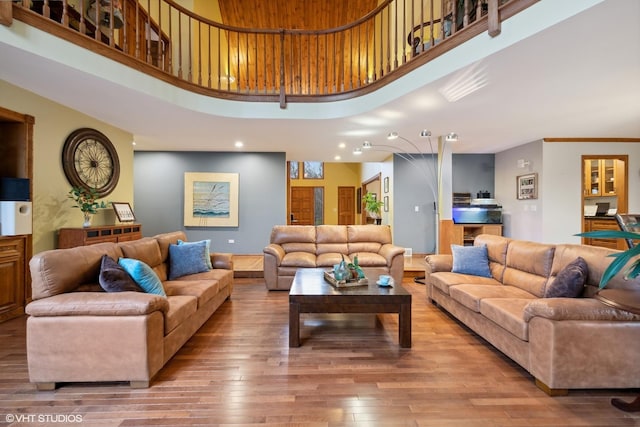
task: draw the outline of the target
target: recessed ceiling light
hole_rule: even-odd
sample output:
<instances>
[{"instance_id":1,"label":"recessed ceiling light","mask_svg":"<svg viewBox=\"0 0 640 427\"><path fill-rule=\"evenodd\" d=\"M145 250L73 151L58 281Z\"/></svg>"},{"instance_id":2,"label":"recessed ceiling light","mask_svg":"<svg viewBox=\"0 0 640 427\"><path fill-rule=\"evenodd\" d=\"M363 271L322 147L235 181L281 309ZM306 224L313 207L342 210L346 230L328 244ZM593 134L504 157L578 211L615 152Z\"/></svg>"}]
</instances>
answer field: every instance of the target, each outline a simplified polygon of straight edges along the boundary
<instances>
[{"instance_id":1,"label":"recessed ceiling light","mask_svg":"<svg viewBox=\"0 0 640 427\"><path fill-rule=\"evenodd\" d=\"M355 149L354 147L353 154L356 155L361 155L362 153L362 148L358 147L356 147Z\"/></svg>"},{"instance_id":2,"label":"recessed ceiling light","mask_svg":"<svg viewBox=\"0 0 640 427\"><path fill-rule=\"evenodd\" d=\"M236 146L234 147L240 148L244 146L243 142L239 141L236 141L234 145Z\"/></svg>"},{"instance_id":3,"label":"recessed ceiling light","mask_svg":"<svg viewBox=\"0 0 640 427\"><path fill-rule=\"evenodd\" d=\"M341 156L340 155L336 155L334 158L334 160L338 161L341 160Z\"/></svg>"},{"instance_id":4,"label":"recessed ceiling light","mask_svg":"<svg viewBox=\"0 0 640 427\"><path fill-rule=\"evenodd\" d=\"M340 142L342 143L339 143L338 147L341 149L343 149L347 146L346 145L344 142Z\"/></svg>"}]
</instances>

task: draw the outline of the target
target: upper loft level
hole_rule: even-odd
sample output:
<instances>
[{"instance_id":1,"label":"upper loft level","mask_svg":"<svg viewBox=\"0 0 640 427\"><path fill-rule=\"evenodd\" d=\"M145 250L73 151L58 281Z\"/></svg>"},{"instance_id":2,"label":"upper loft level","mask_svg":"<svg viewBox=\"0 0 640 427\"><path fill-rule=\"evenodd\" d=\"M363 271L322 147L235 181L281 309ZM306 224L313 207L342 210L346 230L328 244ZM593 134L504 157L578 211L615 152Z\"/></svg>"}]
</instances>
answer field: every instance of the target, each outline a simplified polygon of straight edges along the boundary
<instances>
[{"instance_id":1,"label":"upper loft level","mask_svg":"<svg viewBox=\"0 0 640 427\"><path fill-rule=\"evenodd\" d=\"M248 2L221 0L216 2L194 0L189 10L173 0L21 0L0 3L0 21L8 26L14 18L176 86L201 94L218 98L247 101L278 102L283 109L288 102L321 102L347 99L363 95L383 86L483 32L495 36L501 32L501 22L533 4L539 0L373 0L305 2L303 9L286 0L255 3L260 7L247 7Z\"/></svg>"}]
</instances>

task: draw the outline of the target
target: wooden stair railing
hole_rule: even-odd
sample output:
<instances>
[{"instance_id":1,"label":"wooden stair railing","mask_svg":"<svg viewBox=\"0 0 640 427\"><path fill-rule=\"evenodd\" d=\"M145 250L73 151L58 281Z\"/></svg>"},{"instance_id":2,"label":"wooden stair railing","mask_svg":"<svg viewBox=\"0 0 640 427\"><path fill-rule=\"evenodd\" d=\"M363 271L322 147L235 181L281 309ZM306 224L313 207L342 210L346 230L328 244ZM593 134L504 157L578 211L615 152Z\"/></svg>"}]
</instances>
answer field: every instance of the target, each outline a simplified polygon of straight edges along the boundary
<instances>
[{"instance_id":1,"label":"wooden stair railing","mask_svg":"<svg viewBox=\"0 0 640 427\"><path fill-rule=\"evenodd\" d=\"M170 0L104 0L106 13L121 12L123 26L114 29L114 19L107 19L108 25L97 25L84 14L93 0L46 0L35 2L23 0L15 2L0 2L0 23L9 26L14 18L177 86L198 93L219 98L249 101L278 102L283 109L288 102L324 102L352 98L374 91L486 30L493 35L500 34L500 22L540 0L404 0L384 0L375 9L356 21L339 27L325 30L240 28L216 22L200 16Z\"/></svg>"}]
</instances>

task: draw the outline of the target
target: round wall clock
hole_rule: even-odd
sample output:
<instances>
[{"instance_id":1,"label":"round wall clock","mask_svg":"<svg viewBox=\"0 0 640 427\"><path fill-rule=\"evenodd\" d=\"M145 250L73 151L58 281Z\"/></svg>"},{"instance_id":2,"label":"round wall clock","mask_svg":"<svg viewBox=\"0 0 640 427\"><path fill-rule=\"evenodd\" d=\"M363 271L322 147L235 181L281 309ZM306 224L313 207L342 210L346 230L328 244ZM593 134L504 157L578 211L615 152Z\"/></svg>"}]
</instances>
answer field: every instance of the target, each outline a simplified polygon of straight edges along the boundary
<instances>
[{"instance_id":1,"label":"round wall clock","mask_svg":"<svg viewBox=\"0 0 640 427\"><path fill-rule=\"evenodd\" d=\"M111 193L115 188L119 179L120 167L117 153L113 145L105 135L94 129L82 128L74 131L66 139L62 153L62 163L64 172L69 182L75 187L94 188L99 197L103 197Z\"/></svg>"}]
</instances>

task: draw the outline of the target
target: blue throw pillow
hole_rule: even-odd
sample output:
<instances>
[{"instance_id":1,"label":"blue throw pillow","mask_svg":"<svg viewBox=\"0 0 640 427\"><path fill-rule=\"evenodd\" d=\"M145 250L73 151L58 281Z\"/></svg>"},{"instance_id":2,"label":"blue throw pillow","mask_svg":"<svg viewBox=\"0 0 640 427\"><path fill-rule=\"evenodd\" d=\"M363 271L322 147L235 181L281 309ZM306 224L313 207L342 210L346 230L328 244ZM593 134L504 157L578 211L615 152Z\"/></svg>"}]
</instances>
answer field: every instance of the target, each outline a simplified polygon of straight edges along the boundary
<instances>
[{"instance_id":1,"label":"blue throw pillow","mask_svg":"<svg viewBox=\"0 0 640 427\"><path fill-rule=\"evenodd\" d=\"M133 279L114 259L107 255L103 255L101 262L101 267L99 275L99 285L107 292L122 292L127 291L144 292L142 288L139 287Z\"/></svg>"},{"instance_id":2,"label":"blue throw pillow","mask_svg":"<svg viewBox=\"0 0 640 427\"><path fill-rule=\"evenodd\" d=\"M144 291L151 294L155 294L167 297L162 284L162 283L157 275L150 266L143 262L135 259L127 258L119 258L118 263L133 279Z\"/></svg>"},{"instance_id":3,"label":"blue throw pillow","mask_svg":"<svg viewBox=\"0 0 640 427\"><path fill-rule=\"evenodd\" d=\"M488 253L486 245L478 246L469 246L451 245L453 257L453 263L452 272L487 277L492 277L489 266Z\"/></svg>"},{"instance_id":4,"label":"blue throw pillow","mask_svg":"<svg viewBox=\"0 0 640 427\"><path fill-rule=\"evenodd\" d=\"M209 271L210 269L207 264L206 259L206 245L198 244L187 244L177 245L171 244L169 247L169 273L168 275L170 280L186 275Z\"/></svg>"},{"instance_id":5,"label":"blue throw pillow","mask_svg":"<svg viewBox=\"0 0 640 427\"><path fill-rule=\"evenodd\" d=\"M182 244L193 245L203 245L207 248L204 254L205 260L209 269L213 268L211 261L210 254L210 246L211 240L207 239L205 240L193 242L187 242L180 240L177 241L178 245L184 245Z\"/></svg>"}]
</instances>

